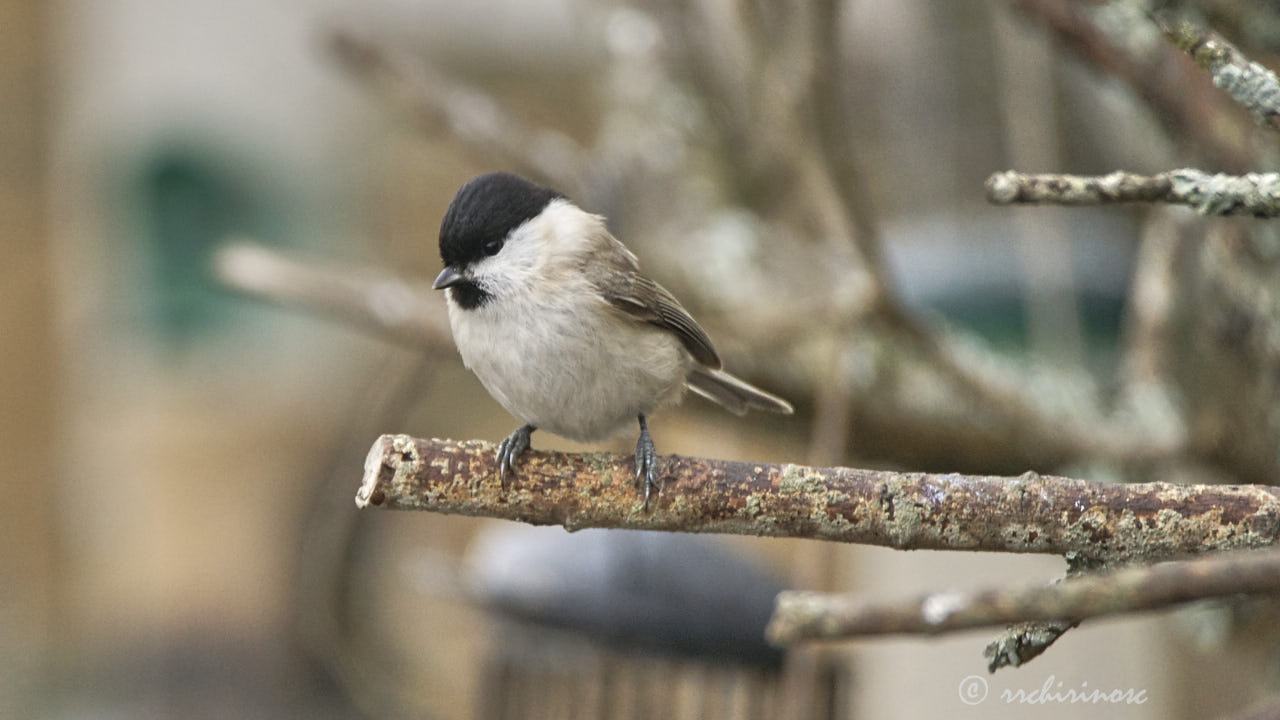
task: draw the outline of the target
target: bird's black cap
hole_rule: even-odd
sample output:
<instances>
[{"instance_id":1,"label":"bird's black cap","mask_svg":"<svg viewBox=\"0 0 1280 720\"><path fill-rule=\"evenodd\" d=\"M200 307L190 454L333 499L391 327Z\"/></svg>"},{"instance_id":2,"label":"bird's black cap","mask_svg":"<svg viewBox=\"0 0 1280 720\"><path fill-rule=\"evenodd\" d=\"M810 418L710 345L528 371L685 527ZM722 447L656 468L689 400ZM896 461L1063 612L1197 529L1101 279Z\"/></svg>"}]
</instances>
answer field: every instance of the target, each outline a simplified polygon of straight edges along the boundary
<instances>
[{"instance_id":1,"label":"bird's black cap","mask_svg":"<svg viewBox=\"0 0 1280 720\"><path fill-rule=\"evenodd\" d=\"M439 239L441 258L446 266L464 266L484 256L483 245L490 240L502 240L513 229L538 215L552 200L563 197L559 192L538 185L510 173L494 172L478 176L469 181L458 190L442 221Z\"/></svg>"}]
</instances>

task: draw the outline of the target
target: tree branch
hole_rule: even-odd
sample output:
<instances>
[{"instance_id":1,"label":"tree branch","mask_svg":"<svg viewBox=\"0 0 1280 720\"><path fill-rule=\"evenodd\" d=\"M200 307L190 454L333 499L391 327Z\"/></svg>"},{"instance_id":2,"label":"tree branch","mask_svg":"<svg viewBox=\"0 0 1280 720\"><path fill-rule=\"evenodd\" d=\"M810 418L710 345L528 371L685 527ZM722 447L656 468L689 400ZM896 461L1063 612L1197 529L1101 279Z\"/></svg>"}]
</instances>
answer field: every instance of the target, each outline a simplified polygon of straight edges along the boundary
<instances>
[{"instance_id":1,"label":"tree branch","mask_svg":"<svg viewBox=\"0 0 1280 720\"><path fill-rule=\"evenodd\" d=\"M1261 218L1280 218L1280 173L1251 173L1241 176L1208 173L1193 169L1180 169L1148 176L1119 171L1103 176L1084 176L1053 174L1031 174L1009 171L992 174L985 183L988 200L997 204L1030 203L1049 203L1067 205L1086 205L1131 202L1160 202L1190 206L1202 215L1251 215Z\"/></svg>"},{"instance_id":2,"label":"tree branch","mask_svg":"<svg viewBox=\"0 0 1280 720\"><path fill-rule=\"evenodd\" d=\"M470 86L453 84L435 74L429 64L388 45L362 37L352 32L338 30L328 36L328 47L333 57L346 69L372 87L381 91L406 110L430 136L446 133L464 142L467 148L491 162L509 165L525 174L558 187L579 189L585 168L590 167L586 151L574 140L562 132L528 125L491 95Z\"/></svg>"},{"instance_id":3,"label":"tree branch","mask_svg":"<svg viewBox=\"0 0 1280 720\"><path fill-rule=\"evenodd\" d=\"M1231 170L1245 170L1257 165L1257 156L1245 141L1247 122L1241 114L1238 118L1219 111L1230 104L1202 83L1188 83L1188 76L1195 71L1188 64L1175 62L1180 59L1177 50L1165 43L1145 43L1148 19L1139 9L1127 13L1119 2L1094 9L1076 0L1008 0L1012 5L1033 21L1043 26L1076 55L1103 73L1124 83L1153 110L1156 119L1166 127L1171 137L1189 140L1215 163L1224 163ZM1098 12L1111 11L1105 23L1097 20Z\"/></svg>"},{"instance_id":4,"label":"tree branch","mask_svg":"<svg viewBox=\"0 0 1280 720\"><path fill-rule=\"evenodd\" d=\"M327 317L337 318L356 328L414 348L432 347L451 348L452 342L448 321L441 303L424 284L414 283L382 270L334 266L295 257L243 240L233 240L215 251L212 264L215 277L228 288L253 297Z\"/></svg>"},{"instance_id":5,"label":"tree branch","mask_svg":"<svg viewBox=\"0 0 1280 720\"><path fill-rule=\"evenodd\" d=\"M1108 484L1027 473L1017 478L914 473L714 460L677 456L664 456L659 463L665 487L648 512L633 484L631 456L603 453L527 452L505 490L499 485L492 444L478 441L431 440L384 434L372 446L356 501L361 508L369 505L516 520L538 525L559 524L570 530L599 527L809 538L909 549L971 550L1063 554L1074 550L1087 560L1158 560L1219 550L1271 546L1280 538L1280 488L1260 486L1173 485L1168 483Z\"/></svg>"},{"instance_id":6,"label":"tree branch","mask_svg":"<svg viewBox=\"0 0 1280 720\"><path fill-rule=\"evenodd\" d=\"M1214 32L1184 21L1176 24L1159 21L1162 29L1171 43L1191 56L1199 66L1209 72L1214 85L1226 91L1234 100L1252 113L1259 123L1280 130L1280 80L1275 73L1258 63L1251 61L1233 45Z\"/></svg>"},{"instance_id":7,"label":"tree branch","mask_svg":"<svg viewBox=\"0 0 1280 720\"><path fill-rule=\"evenodd\" d=\"M942 592L903 602L876 602L846 595L790 591L781 593L766 633L771 642L781 644L820 639L838 639L887 634L936 634L1025 621L1079 621L1100 616L1157 609L1201 599L1280 592L1280 552L1273 550L1125 568L1111 572L1072 577L1054 584L992 589L975 592Z\"/></svg>"}]
</instances>

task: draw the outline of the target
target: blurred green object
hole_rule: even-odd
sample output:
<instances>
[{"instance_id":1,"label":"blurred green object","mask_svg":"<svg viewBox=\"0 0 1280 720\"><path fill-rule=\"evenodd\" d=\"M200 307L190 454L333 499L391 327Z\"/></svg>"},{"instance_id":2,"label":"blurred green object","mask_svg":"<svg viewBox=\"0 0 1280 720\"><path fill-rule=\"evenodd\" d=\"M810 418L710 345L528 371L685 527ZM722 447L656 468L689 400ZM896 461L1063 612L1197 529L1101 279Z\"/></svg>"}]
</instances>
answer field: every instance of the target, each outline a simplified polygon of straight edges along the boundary
<instances>
[{"instance_id":1,"label":"blurred green object","mask_svg":"<svg viewBox=\"0 0 1280 720\"><path fill-rule=\"evenodd\" d=\"M930 309L939 313L955 324L966 328L980 335L994 347L1015 354L1023 354L1030 348L1024 299L1020 295L993 293L982 295L957 296L942 302L931 303ZM1109 357L1116 352L1121 335L1124 300L1121 287L1115 294L1083 293L1076 299L1082 315L1081 320L1090 356L1096 360L1098 355Z\"/></svg>"},{"instance_id":2,"label":"blurred green object","mask_svg":"<svg viewBox=\"0 0 1280 720\"><path fill-rule=\"evenodd\" d=\"M227 237L234 234L249 236L269 243L283 236L284 214L280 203L258 191L263 184L251 165L216 158L212 152L185 145L166 144L145 157L130 186L132 206L138 210L135 220L143 235L144 287L138 292L144 316L166 345L179 346L226 324L233 308L225 293L218 292L209 271L210 254Z\"/></svg>"}]
</instances>

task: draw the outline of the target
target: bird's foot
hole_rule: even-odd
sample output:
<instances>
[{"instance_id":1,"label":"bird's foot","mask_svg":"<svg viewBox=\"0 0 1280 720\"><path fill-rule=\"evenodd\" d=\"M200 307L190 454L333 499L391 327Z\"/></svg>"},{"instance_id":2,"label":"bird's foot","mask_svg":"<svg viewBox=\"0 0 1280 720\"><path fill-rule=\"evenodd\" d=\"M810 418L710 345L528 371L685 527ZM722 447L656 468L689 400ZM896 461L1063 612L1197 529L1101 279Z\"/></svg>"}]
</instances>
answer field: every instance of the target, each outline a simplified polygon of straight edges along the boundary
<instances>
[{"instance_id":1,"label":"bird's foot","mask_svg":"<svg viewBox=\"0 0 1280 720\"><path fill-rule=\"evenodd\" d=\"M524 425L514 431L499 444L496 455L502 487L505 491L508 472L514 473L516 461L521 454L530 447L531 434L536 428L531 425Z\"/></svg>"},{"instance_id":2,"label":"bird's foot","mask_svg":"<svg viewBox=\"0 0 1280 720\"><path fill-rule=\"evenodd\" d=\"M644 509L648 510L651 491L661 492L662 486L655 478L655 471L658 461L658 455L653 442L649 434L644 416L639 415L640 432L635 451L635 479L637 483L643 483Z\"/></svg>"}]
</instances>

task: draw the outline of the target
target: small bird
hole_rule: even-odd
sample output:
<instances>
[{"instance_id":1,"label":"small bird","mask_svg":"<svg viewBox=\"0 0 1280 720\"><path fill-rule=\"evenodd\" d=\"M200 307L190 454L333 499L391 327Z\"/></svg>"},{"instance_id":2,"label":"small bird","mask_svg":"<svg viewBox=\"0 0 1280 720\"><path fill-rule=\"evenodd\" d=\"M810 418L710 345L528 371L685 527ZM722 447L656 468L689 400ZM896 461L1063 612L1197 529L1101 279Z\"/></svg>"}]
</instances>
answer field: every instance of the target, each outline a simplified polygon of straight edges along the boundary
<instances>
[{"instance_id":1,"label":"small bird","mask_svg":"<svg viewBox=\"0 0 1280 720\"><path fill-rule=\"evenodd\" d=\"M637 420L640 432L634 459L636 483L643 481L645 507L653 490L661 490L654 476L658 458L645 418L660 408L678 402L686 387L739 415L752 408L787 414L794 412L791 404L726 372L707 334L666 289L639 273L638 259L606 229L605 217L583 211L558 192L505 172L479 175L459 188L442 221L438 243L444 267L431 287L444 290L452 334L463 361L497 401L523 424L498 445L497 460L502 483L530 443L531 433L540 428L575 441L591 443L620 433Z\"/></svg>"}]
</instances>

